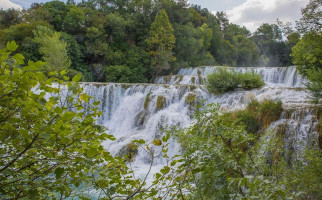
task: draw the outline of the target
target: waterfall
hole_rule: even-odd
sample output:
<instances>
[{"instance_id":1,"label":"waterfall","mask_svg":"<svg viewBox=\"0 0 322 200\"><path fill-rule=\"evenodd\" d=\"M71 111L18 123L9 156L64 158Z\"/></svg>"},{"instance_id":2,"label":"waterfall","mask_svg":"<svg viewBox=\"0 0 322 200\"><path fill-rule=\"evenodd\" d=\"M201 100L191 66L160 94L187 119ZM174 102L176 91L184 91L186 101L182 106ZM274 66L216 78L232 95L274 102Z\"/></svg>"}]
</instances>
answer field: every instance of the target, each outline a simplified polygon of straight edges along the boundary
<instances>
[{"instance_id":1,"label":"waterfall","mask_svg":"<svg viewBox=\"0 0 322 200\"><path fill-rule=\"evenodd\" d=\"M246 72L253 71L261 75L263 80L267 86L284 87L299 87L304 88L305 81L298 73L295 67L240 67L236 68L232 67L225 67L231 70L244 73ZM178 75L158 77L155 81L155 83L168 84L204 84L206 79L207 75L217 70L219 68L216 66L211 66L207 67L187 68L179 69Z\"/></svg>"},{"instance_id":2,"label":"waterfall","mask_svg":"<svg viewBox=\"0 0 322 200\"><path fill-rule=\"evenodd\" d=\"M316 140L316 119L309 108L311 105L308 91L303 87L304 80L297 72L295 67L281 68L282 67L237 68L229 68L234 70L244 72L253 70L261 75L266 84L263 88L247 91L240 89L220 95L216 95L210 94L204 84L206 75L217 69L217 67L200 67L196 68L186 68L179 71L178 75L156 78L155 84L126 84L104 83L82 83L85 92L94 98L88 103L93 103L93 101L100 101L99 109L103 112L98 120L98 124L106 126L109 130L108 132L116 137L116 141L107 141L103 143L104 147L113 154L117 155L132 141L136 139L143 139L149 142L162 137L164 129L171 127L183 128L189 126L191 122L193 112L191 104L203 101L206 103L216 103L220 104L222 110L233 110L245 108L252 98L260 100L267 99L282 100L285 112L282 113L281 119L271 125L271 129L284 128L286 144L295 151L299 150L305 144ZM134 159L132 166L139 175L143 176L148 170L150 161L142 150L138 154ZM170 155L179 154L180 146L176 141L170 141L169 150ZM162 157L156 159L153 170L157 171L165 162ZM193 102L188 100L193 98Z\"/></svg>"}]
</instances>

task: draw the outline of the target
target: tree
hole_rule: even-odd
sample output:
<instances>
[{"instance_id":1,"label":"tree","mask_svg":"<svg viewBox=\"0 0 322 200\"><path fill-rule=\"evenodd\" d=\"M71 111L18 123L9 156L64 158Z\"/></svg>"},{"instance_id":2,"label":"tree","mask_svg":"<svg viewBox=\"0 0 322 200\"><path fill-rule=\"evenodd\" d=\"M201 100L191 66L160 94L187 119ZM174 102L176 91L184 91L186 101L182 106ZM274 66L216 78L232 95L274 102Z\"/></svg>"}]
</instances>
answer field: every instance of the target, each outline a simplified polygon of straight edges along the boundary
<instances>
[{"instance_id":1,"label":"tree","mask_svg":"<svg viewBox=\"0 0 322 200\"><path fill-rule=\"evenodd\" d=\"M56 1L53 1L45 3L43 7L46 9L47 9L51 16L49 22L54 26L55 30L59 31L62 30L62 26L64 19L67 14L69 10L69 7L63 2L55 0Z\"/></svg>"},{"instance_id":2,"label":"tree","mask_svg":"<svg viewBox=\"0 0 322 200\"><path fill-rule=\"evenodd\" d=\"M249 124L254 125L254 118L249 118L249 115L243 115L242 119L233 119L237 112L231 113L223 113L220 109L219 105L208 105L201 111L196 113L194 122L190 127L175 132L183 150L181 151L183 163L178 168L187 172L187 176L182 176L186 184L192 185L189 189L190 194L189 199L248 199L252 200L259 199L273 199L277 200L290 199L311 199L318 200L322 197L320 180L321 182L322 151L316 146L312 147L297 160L292 161L292 165L288 164L286 154L288 153L285 147L283 134L272 132L265 133L261 136L246 132L243 120L250 120ZM251 108L256 112L264 111L260 115L261 119L270 118L270 114L276 115L275 107L270 103L264 105L257 102L255 107ZM280 103L277 103L278 107L281 107Z\"/></svg>"},{"instance_id":3,"label":"tree","mask_svg":"<svg viewBox=\"0 0 322 200\"><path fill-rule=\"evenodd\" d=\"M148 45L148 48L149 52L152 57L152 63L155 67L157 76L163 70L170 69L170 63L176 59L173 55L172 50L175 46L175 38L173 34L174 31L171 24L170 23L167 14L165 10L161 10L156 17L154 22L152 24L150 30L149 37L146 41Z\"/></svg>"},{"instance_id":4,"label":"tree","mask_svg":"<svg viewBox=\"0 0 322 200\"><path fill-rule=\"evenodd\" d=\"M22 21L21 14L22 13L18 10L16 10L11 8L6 10L0 9L0 28L5 29L3 28L8 28L12 25L19 23Z\"/></svg>"},{"instance_id":5,"label":"tree","mask_svg":"<svg viewBox=\"0 0 322 200\"><path fill-rule=\"evenodd\" d=\"M311 92L315 101L318 103L322 96L322 47L321 49L322 41L322 34L321 30L322 24L321 20L322 12L322 0L310 0L309 4L302 11L302 17L297 24L297 30L304 35L300 41L293 47L292 52L293 62L297 67L300 73L310 81L306 84L308 88Z\"/></svg>"},{"instance_id":6,"label":"tree","mask_svg":"<svg viewBox=\"0 0 322 200\"><path fill-rule=\"evenodd\" d=\"M318 100L322 98L322 78L321 80L322 74L322 47L321 49L322 41L322 37L321 32L318 33L310 32L303 37L292 50L293 63L298 66L297 68L301 74L309 80L308 87L312 92L315 99Z\"/></svg>"},{"instance_id":7,"label":"tree","mask_svg":"<svg viewBox=\"0 0 322 200\"><path fill-rule=\"evenodd\" d=\"M0 199L14 198L18 199L23 198L27 199L48 198L63 198L76 195L74 189L80 185L88 183L88 173L98 170L97 162L107 161L102 155L106 153L100 143L104 140L112 137L104 133L104 128L94 125L94 119L100 113L93 107L87 108L83 107L90 97L83 93L77 82L81 76L74 77L72 81L67 83L55 78L48 79L38 69L46 63L40 62L29 62L27 66L19 66L24 64L24 57L20 54L11 55L12 51L16 50L18 46L14 42L10 42L5 49L0 49L0 94L1 98L0 107L0 154L1 158L0 165ZM59 75L63 77L66 71L62 71ZM83 112L75 112L77 109ZM48 93L53 94L46 97ZM36 87L38 92L34 92ZM70 91L68 95L66 90Z\"/></svg>"},{"instance_id":8,"label":"tree","mask_svg":"<svg viewBox=\"0 0 322 200\"><path fill-rule=\"evenodd\" d=\"M234 37L236 50L237 50L237 55L236 64L238 67L253 66L256 64L257 64L259 56L259 52L258 48L255 43L251 40L242 35L239 35Z\"/></svg>"},{"instance_id":9,"label":"tree","mask_svg":"<svg viewBox=\"0 0 322 200\"><path fill-rule=\"evenodd\" d=\"M318 32L322 30L322 20L321 22L322 16L322 1L320 0L310 0L309 4L301 11L302 13L302 18L297 23L297 29L302 33L306 33L311 31Z\"/></svg>"},{"instance_id":10,"label":"tree","mask_svg":"<svg viewBox=\"0 0 322 200\"><path fill-rule=\"evenodd\" d=\"M64 42L60 40L61 33L55 32L46 27L42 26L38 26L33 32L35 37L34 36L34 40L38 45L39 43L39 52L43 55L43 59L46 63L45 66L44 71L48 76L50 72L67 70L70 66L71 62L68 56L67 48L67 44Z\"/></svg>"},{"instance_id":11,"label":"tree","mask_svg":"<svg viewBox=\"0 0 322 200\"><path fill-rule=\"evenodd\" d=\"M76 6L72 5L70 5L70 9L67 13L64 19L62 26L63 26L63 30L71 34L76 34L74 35L81 33L85 22L85 15L83 11L84 10L82 10Z\"/></svg>"},{"instance_id":12,"label":"tree","mask_svg":"<svg viewBox=\"0 0 322 200\"><path fill-rule=\"evenodd\" d=\"M71 81L65 82L57 76L67 80L66 71L52 72L56 76L48 79L39 69L45 62L28 62L28 66L24 66L24 57L20 54L12 54L18 47L15 42L9 42L5 49L0 49L0 177L0 199L91 199L88 193L97 192L101 199L156 199L160 196L178 198L184 198L181 192L186 183L177 184L177 179L173 179L177 161L167 156L167 147L170 134L165 135L160 139L147 143L143 140L132 141L131 146L132 150L143 148L152 159L151 168L156 155L155 151L162 151L165 157L169 163L161 169L159 173L155 174L153 183L146 187L146 181L149 171L143 179L133 177L133 171L126 164L130 156L114 157L104 149L101 143L107 140L114 140L114 137L105 133L105 128L96 124L94 120L102 114L98 109L99 102L94 102L91 97L84 93L78 82L82 76L76 75ZM170 182L171 186L163 187Z\"/></svg>"}]
</instances>

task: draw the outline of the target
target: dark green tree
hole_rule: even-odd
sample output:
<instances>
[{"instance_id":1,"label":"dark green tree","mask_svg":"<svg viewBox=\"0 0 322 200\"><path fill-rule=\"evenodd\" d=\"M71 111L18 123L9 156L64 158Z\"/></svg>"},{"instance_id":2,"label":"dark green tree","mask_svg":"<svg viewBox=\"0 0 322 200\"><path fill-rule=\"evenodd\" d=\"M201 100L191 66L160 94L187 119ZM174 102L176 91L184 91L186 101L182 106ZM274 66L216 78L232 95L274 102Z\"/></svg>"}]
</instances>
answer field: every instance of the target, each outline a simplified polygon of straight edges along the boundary
<instances>
[{"instance_id":1,"label":"dark green tree","mask_svg":"<svg viewBox=\"0 0 322 200\"><path fill-rule=\"evenodd\" d=\"M158 75L164 70L170 69L170 63L176 59L173 55L172 49L175 47L175 37L173 34L174 30L168 18L167 14L165 10L161 10L156 17L154 21L151 26L149 36L146 41L148 45L148 49L150 54L152 58L152 63L155 67L155 71L156 71L155 75Z\"/></svg>"}]
</instances>

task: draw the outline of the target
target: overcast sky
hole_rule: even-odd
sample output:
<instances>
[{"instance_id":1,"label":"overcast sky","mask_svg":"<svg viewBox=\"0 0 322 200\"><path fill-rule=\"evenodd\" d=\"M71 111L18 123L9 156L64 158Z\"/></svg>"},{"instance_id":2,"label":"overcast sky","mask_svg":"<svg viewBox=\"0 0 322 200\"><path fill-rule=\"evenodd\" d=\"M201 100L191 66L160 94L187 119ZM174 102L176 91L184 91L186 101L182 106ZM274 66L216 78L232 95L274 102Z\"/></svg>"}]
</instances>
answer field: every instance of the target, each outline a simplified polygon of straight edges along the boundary
<instances>
[{"instance_id":1,"label":"overcast sky","mask_svg":"<svg viewBox=\"0 0 322 200\"><path fill-rule=\"evenodd\" d=\"M192 4L196 4L201 5L202 8L206 8L214 13L218 11L225 11L227 14L231 22L238 24L242 26L246 26L249 30L254 31L263 23L276 23L276 19L278 18L282 21L286 22L288 21L293 22L297 20L301 17L301 8L305 7L310 0L190 0L189 2ZM16 8L22 7L27 8L31 5L32 2L46 2L50 0L0 0L0 8L6 9L11 7Z\"/></svg>"}]
</instances>

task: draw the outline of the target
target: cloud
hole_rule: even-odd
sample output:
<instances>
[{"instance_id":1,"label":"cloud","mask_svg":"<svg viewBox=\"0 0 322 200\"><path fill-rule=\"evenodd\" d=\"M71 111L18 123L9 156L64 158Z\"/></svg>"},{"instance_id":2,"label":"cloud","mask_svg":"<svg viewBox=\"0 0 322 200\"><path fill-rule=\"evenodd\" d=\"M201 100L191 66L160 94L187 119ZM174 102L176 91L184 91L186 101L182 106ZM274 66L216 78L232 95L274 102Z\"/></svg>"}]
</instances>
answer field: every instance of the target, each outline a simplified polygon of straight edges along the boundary
<instances>
[{"instance_id":1,"label":"cloud","mask_svg":"<svg viewBox=\"0 0 322 200\"><path fill-rule=\"evenodd\" d=\"M245 27L254 32L261 24L266 23L276 23L277 18L284 22L293 22L301 17L301 8L303 8L308 4L309 0L247 0L247 1L238 6L237 6L232 9L227 11L227 14L231 22Z\"/></svg>"},{"instance_id":2,"label":"cloud","mask_svg":"<svg viewBox=\"0 0 322 200\"><path fill-rule=\"evenodd\" d=\"M6 9L10 8L21 9L21 6L17 5L18 4L13 3L9 0L1 0L0 9Z\"/></svg>"}]
</instances>

